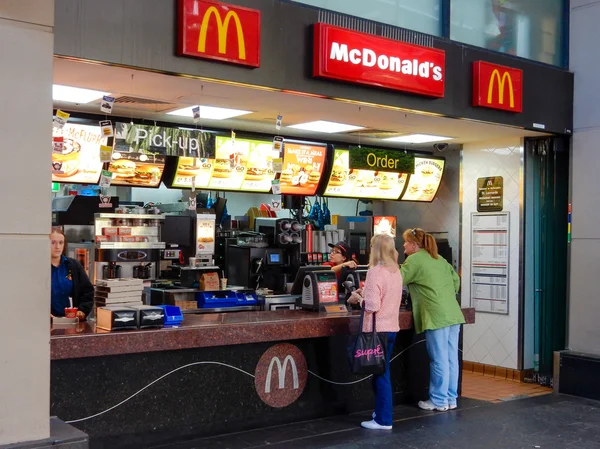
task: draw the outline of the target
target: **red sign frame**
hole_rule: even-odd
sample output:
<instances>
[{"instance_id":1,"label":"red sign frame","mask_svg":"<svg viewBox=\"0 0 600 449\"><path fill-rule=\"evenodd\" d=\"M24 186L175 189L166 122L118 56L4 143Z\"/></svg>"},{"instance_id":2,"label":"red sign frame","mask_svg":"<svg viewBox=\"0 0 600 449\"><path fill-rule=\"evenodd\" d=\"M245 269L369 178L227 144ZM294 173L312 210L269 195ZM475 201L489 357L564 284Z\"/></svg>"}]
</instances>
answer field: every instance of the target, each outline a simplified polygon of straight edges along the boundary
<instances>
[{"instance_id":1,"label":"red sign frame","mask_svg":"<svg viewBox=\"0 0 600 449\"><path fill-rule=\"evenodd\" d=\"M477 61L473 63L473 106L477 106L503 110L516 113L522 112L523 98L522 100L523 88L523 74L522 70L483 61Z\"/></svg>"},{"instance_id":2,"label":"red sign frame","mask_svg":"<svg viewBox=\"0 0 600 449\"><path fill-rule=\"evenodd\" d=\"M178 40L177 55L182 56L188 56L204 59L209 59L256 68L260 66L260 56L261 14L259 10L236 6L214 1L204 0L178 0L177 4L178 12Z\"/></svg>"},{"instance_id":3,"label":"red sign frame","mask_svg":"<svg viewBox=\"0 0 600 449\"><path fill-rule=\"evenodd\" d=\"M314 30L313 76L318 77L374 86L439 98L444 97L445 72L445 54L443 50L420 46L342 28L323 23L316 23Z\"/></svg>"}]
</instances>

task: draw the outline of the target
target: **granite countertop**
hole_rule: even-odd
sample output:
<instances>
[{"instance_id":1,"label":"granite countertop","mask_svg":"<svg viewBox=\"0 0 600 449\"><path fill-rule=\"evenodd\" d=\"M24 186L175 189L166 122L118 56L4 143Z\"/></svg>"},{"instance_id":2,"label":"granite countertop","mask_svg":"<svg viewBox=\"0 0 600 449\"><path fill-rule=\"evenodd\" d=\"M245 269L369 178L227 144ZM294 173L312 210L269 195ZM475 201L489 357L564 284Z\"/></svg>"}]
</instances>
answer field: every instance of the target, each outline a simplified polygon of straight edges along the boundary
<instances>
[{"instance_id":1,"label":"granite countertop","mask_svg":"<svg viewBox=\"0 0 600 449\"><path fill-rule=\"evenodd\" d=\"M186 315L180 327L174 328L133 330L112 332L96 329L95 324L84 322L68 328L51 328L51 360L102 356L230 345L324 337L348 334L358 326L359 312L336 315L299 310L280 310L274 311L222 313L195 315ZM400 330L408 330L413 328L412 311L400 311ZM463 313L468 324L475 322L475 310L470 308L464 308Z\"/></svg>"}]
</instances>

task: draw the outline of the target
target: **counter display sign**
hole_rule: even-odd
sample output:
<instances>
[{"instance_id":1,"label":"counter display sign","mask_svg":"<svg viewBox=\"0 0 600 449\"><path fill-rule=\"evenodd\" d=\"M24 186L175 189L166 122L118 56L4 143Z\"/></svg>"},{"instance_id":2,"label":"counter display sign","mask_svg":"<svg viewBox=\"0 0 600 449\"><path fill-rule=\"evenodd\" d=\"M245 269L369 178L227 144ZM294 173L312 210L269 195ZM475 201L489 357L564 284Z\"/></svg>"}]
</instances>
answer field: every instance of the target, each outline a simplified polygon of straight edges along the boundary
<instances>
[{"instance_id":1,"label":"counter display sign","mask_svg":"<svg viewBox=\"0 0 600 449\"><path fill-rule=\"evenodd\" d=\"M197 130L144 125L118 122L115 126L115 151L123 153L129 152L136 153L158 154L172 156L182 156L215 159L215 139L214 134Z\"/></svg>"},{"instance_id":2,"label":"counter display sign","mask_svg":"<svg viewBox=\"0 0 600 449\"><path fill-rule=\"evenodd\" d=\"M381 87L435 97L444 97L445 65L445 51L411 44L318 22L314 27L314 49L313 76Z\"/></svg>"},{"instance_id":3,"label":"counter display sign","mask_svg":"<svg viewBox=\"0 0 600 449\"><path fill-rule=\"evenodd\" d=\"M334 150L334 157L332 169L328 183L325 192L325 196L332 196L362 198L398 200L404 189L409 176L405 173L397 173L371 170L353 169L350 168L351 155L353 151L340 149Z\"/></svg>"},{"instance_id":4,"label":"counter display sign","mask_svg":"<svg viewBox=\"0 0 600 449\"><path fill-rule=\"evenodd\" d=\"M280 178L281 194L291 194L312 196L316 193L321 177L323 171L326 154L326 146L319 146L299 143L285 142L284 145L283 168Z\"/></svg>"},{"instance_id":5,"label":"counter display sign","mask_svg":"<svg viewBox=\"0 0 600 449\"><path fill-rule=\"evenodd\" d=\"M401 200L406 201L432 202L434 199L439 188L442 178L445 164L445 160L431 158L415 157L415 172L410 177L407 188Z\"/></svg>"},{"instance_id":6,"label":"counter display sign","mask_svg":"<svg viewBox=\"0 0 600 449\"><path fill-rule=\"evenodd\" d=\"M477 178L477 212L501 212L503 208L503 177L486 177L486 178Z\"/></svg>"},{"instance_id":7,"label":"counter display sign","mask_svg":"<svg viewBox=\"0 0 600 449\"><path fill-rule=\"evenodd\" d=\"M126 153L114 152L109 166L108 171L113 173L113 177L111 185L116 186L141 187L158 187L161 181L166 160L166 156L138 153Z\"/></svg>"},{"instance_id":8,"label":"counter display sign","mask_svg":"<svg viewBox=\"0 0 600 449\"><path fill-rule=\"evenodd\" d=\"M213 162L212 174L208 185L210 189L225 190L239 190L247 192L269 192L271 188L271 181L276 178L273 168L273 160L279 156L278 152L272 150L272 142L250 140L237 138L234 140L230 137L216 136L216 157Z\"/></svg>"},{"instance_id":9,"label":"counter display sign","mask_svg":"<svg viewBox=\"0 0 600 449\"><path fill-rule=\"evenodd\" d=\"M52 182L87 184L98 184L102 169L102 163L100 159L100 147L107 144L107 139L102 136L100 127L74 124L67 124L61 129L53 128L52 173Z\"/></svg>"}]
</instances>

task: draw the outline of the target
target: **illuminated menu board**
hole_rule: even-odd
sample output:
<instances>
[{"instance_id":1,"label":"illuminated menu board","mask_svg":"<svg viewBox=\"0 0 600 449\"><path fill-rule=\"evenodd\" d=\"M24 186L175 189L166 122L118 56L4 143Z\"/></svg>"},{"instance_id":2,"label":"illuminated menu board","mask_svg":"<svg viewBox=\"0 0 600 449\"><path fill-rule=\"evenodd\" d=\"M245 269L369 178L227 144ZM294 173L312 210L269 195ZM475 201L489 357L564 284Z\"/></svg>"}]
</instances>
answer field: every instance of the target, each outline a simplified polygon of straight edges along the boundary
<instances>
[{"instance_id":1,"label":"illuminated menu board","mask_svg":"<svg viewBox=\"0 0 600 449\"><path fill-rule=\"evenodd\" d=\"M403 173L397 173L378 171L349 169L349 150L336 149L334 152L334 157L331 174L324 194L325 196L397 200L400 196L405 187L407 181L408 175Z\"/></svg>"},{"instance_id":2,"label":"illuminated menu board","mask_svg":"<svg viewBox=\"0 0 600 449\"><path fill-rule=\"evenodd\" d=\"M279 153L272 148L272 142L238 139L233 140L229 137L216 136L216 159L207 159L205 163L210 165L211 174L207 185L201 186L217 190L238 190L246 192L269 192L271 188L271 181L276 177L273 168L273 159L279 157ZM206 177L199 180L204 183ZM191 176L188 183L191 187Z\"/></svg>"},{"instance_id":3,"label":"illuminated menu board","mask_svg":"<svg viewBox=\"0 0 600 449\"><path fill-rule=\"evenodd\" d=\"M408 201L431 202L435 197L440 185L445 165L445 160L441 159L437 159L420 157L415 157L415 172L410 177L407 188L401 200Z\"/></svg>"},{"instance_id":4,"label":"illuminated menu board","mask_svg":"<svg viewBox=\"0 0 600 449\"><path fill-rule=\"evenodd\" d=\"M100 126L92 126L72 124L66 124L62 130L53 128L53 137L62 142L62 148L52 149L52 181L66 183L95 184L99 182L102 169L102 163L100 159L100 146L107 144L107 139L102 137Z\"/></svg>"},{"instance_id":5,"label":"illuminated menu board","mask_svg":"<svg viewBox=\"0 0 600 449\"><path fill-rule=\"evenodd\" d=\"M326 146L321 146L298 143L284 143L283 169L280 178L281 194L293 194L310 196L315 195L323 172L326 153Z\"/></svg>"},{"instance_id":6,"label":"illuminated menu board","mask_svg":"<svg viewBox=\"0 0 600 449\"><path fill-rule=\"evenodd\" d=\"M195 188L207 188L211 178L214 159L199 158L191 157L179 157L178 159L176 172L171 187L178 188L192 188L193 183Z\"/></svg>"},{"instance_id":7,"label":"illuminated menu board","mask_svg":"<svg viewBox=\"0 0 600 449\"><path fill-rule=\"evenodd\" d=\"M161 181L167 156L141 153L114 152L108 170L113 173L113 178L111 184L117 186L140 187L158 187Z\"/></svg>"}]
</instances>

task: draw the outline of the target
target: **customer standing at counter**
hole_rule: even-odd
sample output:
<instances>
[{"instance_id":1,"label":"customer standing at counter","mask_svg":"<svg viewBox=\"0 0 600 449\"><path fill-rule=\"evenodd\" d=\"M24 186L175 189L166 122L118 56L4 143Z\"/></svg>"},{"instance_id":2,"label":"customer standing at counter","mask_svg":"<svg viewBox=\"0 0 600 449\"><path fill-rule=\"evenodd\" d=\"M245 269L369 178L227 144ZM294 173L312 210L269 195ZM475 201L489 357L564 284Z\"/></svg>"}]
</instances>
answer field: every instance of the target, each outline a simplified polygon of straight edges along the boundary
<instances>
[{"instance_id":1,"label":"customer standing at counter","mask_svg":"<svg viewBox=\"0 0 600 449\"><path fill-rule=\"evenodd\" d=\"M427 349L430 360L430 380L429 391L430 399L417 404L421 409L443 411L457 408L459 370L458 355L458 348L460 325L466 323L456 296L460 285L459 276L453 268L444 258L439 256L435 237L419 228L407 229L403 234L405 255L409 256L401 267L402 277L411 294L414 325L416 333L425 332Z\"/></svg>"},{"instance_id":2,"label":"customer standing at counter","mask_svg":"<svg viewBox=\"0 0 600 449\"><path fill-rule=\"evenodd\" d=\"M376 321L376 331L381 335L387 335L386 365L385 372L381 375L374 375L372 384L375 395L375 411L373 415L373 420L362 422L361 426L368 429L379 430L387 430L392 429L393 410L392 391L390 376L390 360L397 333L400 329L399 324L399 311L402 294L403 279L398 266L398 253L395 248L394 239L388 235L378 234L371 239L371 250L368 270L364 288L353 293L348 302L352 304L364 303L365 314L362 332L371 332L373 328L373 317Z\"/></svg>"},{"instance_id":3,"label":"customer standing at counter","mask_svg":"<svg viewBox=\"0 0 600 449\"><path fill-rule=\"evenodd\" d=\"M344 242L341 241L335 244L328 244L331 250L328 262L323 263L324 266L330 266L331 270L335 272L338 277L344 267L347 267L351 269L356 269L358 265L354 255L350 246Z\"/></svg>"},{"instance_id":4,"label":"customer standing at counter","mask_svg":"<svg viewBox=\"0 0 600 449\"><path fill-rule=\"evenodd\" d=\"M65 308L70 307L72 299L72 307L77 308L77 317L81 320L85 320L92 308L93 304L94 288L80 263L75 260L65 256L67 245L66 239L62 230L53 228L50 235L51 253L51 317L61 317L65 315Z\"/></svg>"}]
</instances>

